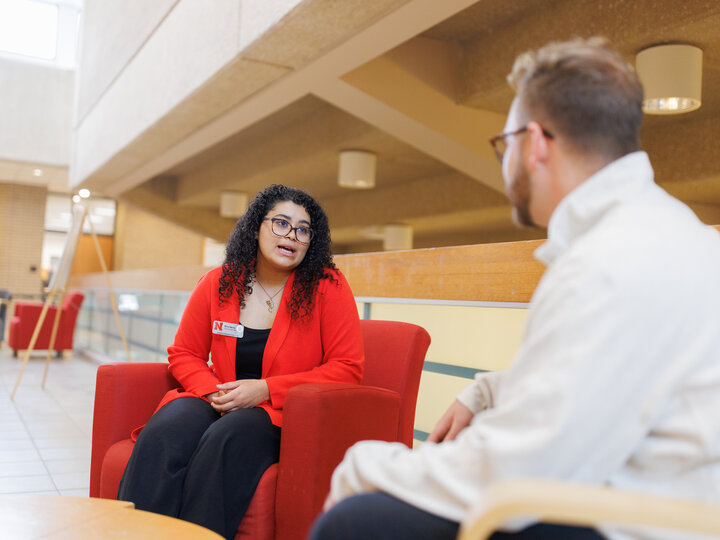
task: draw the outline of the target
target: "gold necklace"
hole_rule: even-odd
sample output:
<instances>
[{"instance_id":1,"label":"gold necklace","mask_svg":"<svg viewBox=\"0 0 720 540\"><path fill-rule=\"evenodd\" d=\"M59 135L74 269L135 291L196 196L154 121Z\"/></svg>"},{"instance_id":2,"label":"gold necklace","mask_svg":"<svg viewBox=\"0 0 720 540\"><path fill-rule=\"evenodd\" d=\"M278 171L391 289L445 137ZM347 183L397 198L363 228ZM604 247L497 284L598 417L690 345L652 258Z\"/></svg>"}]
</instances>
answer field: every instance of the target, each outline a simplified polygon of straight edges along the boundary
<instances>
[{"instance_id":1,"label":"gold necklace","mask_svg":"<svg viewBox=\"0 0 720 540\"><path fill-rule=\"evenodd\" d=\"M279 290L271 296L258 280L256 278L256 282L261 288L265 293L268 298L265 302L266 306L267 306L268 312L272 312L275 307L273 300L284 288L287 282L287 278L285 283L281 286Z\"/></svg>"}]
</instances>

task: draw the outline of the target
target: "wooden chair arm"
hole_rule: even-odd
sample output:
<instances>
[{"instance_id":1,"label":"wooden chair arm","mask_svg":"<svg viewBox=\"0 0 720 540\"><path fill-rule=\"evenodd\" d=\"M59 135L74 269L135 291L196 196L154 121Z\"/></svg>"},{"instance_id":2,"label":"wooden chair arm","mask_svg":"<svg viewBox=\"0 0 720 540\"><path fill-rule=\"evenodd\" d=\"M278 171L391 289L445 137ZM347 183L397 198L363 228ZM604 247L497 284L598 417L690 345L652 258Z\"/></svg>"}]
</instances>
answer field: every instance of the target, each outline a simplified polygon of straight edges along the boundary
<instances>
[{"instance_id":1,"label":"wooden chair arm","mask_svg":"<svg viewBox=\"0 0 720 540\"><path fill-rule=\"evenodd\" d=\"M489 486L481 503L472 509L468 517L462 524L458 540L484 540L510 519L525 518L546 522L586 527L596 527L602 525L629 525L680 530L690 532L720 535L720 506L620 490L608 487L597 487L550 480L530 479L519 479L499 482Z\"/></svg>"}]
</instances>

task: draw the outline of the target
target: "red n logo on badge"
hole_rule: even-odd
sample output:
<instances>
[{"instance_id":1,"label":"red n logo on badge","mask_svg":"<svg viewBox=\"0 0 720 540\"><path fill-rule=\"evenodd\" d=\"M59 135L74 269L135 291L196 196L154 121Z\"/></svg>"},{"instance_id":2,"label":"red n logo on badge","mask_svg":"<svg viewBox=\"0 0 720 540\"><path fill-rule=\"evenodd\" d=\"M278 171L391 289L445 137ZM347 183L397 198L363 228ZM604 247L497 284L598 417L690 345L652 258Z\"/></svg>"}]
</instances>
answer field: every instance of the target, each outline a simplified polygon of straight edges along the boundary
<instances>
[{"instance_id":1,"label":"red n logo on badge","mask_svg":"<svg viewBox=\"0 0 720 540\"><path fill-rule=\"evenodd\" d=\"M223 322L219 321L215 321L213 330L216 331L222 331L223 329Z\"/></svg>"}]
</instances>

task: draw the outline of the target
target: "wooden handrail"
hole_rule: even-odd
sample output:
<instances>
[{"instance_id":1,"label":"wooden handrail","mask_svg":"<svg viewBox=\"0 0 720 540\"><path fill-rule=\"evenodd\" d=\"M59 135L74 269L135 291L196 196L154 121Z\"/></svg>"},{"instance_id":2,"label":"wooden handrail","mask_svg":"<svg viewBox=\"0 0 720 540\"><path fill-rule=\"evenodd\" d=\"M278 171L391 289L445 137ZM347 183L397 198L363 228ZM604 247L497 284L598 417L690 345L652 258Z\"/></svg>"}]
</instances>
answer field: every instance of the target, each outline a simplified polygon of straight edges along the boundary
<instances>
[{"instance_id":1,"label":"wooden handrail","mask_svg":"<svg viewBox=\"0 0 720 540\"><path fill-rule=\"evenodd\" d=\"M533 258L534 251L544 240L421 249L404 251L368 253L335 256L334 261L347 278L356 297L407 298L507 302L528 302L532 295L544 271L544 266ZM117 289L189 291L209 268L202 265L142 270L116 271L110 273L113 287ZM104 289L108 286L102 273L70 276L68 289L80 289L87 288Z\"/></svg>"},{"instance_id":2,"label":"wooden handrail","mask_svg":"<svg viewBox=\"0 0 720 540\"><path fill-rule=\"evenodd\" d=\"M340 255L334 258L337 265L346 276L355 295L359 297L378 297L520 302L528 302L545 267L533 259L533 251L542 241L519 242L424 249L404 251ZM169 290L190 291L208 268L203 266L181 267L109 272L114 289ZM70 276L68 289L107 289L103 273Z\"/></svg>"},{"instance_id":3,"label":"wooden handrail","mask_svg":"<svg viewBox=\"0 0 720 540\"><path fill-rule=\"evenodd\" d=\"M528 302L545 268L533 258L533 253L543 240L411 250L407 251L371 253L336 256L335 261L347 278L355 295L361 297L378 297L513 302Z\"/></svg>"}]
</instances>

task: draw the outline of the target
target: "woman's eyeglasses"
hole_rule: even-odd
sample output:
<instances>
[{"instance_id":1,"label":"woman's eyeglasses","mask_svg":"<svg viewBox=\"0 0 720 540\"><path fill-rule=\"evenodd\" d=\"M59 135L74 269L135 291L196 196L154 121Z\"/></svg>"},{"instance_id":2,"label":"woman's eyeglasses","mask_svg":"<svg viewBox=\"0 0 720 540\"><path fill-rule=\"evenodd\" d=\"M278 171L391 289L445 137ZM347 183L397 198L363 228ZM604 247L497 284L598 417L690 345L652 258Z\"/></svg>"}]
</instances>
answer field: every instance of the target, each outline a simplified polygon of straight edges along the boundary
<instances>
[{"instance_id":1,"label":"woman's eyeglasses","mask_svg":"<svg viewBox=\"0 0 720 540\"><path fill-rule=\"evenodd\" d=\"M262 221L270 221L273 234L279 237L288 237L291 232L295 231L295 238L300 244L308 245L312 239L313 233L312 229L306 226L293 227L290 222L285 219L276 217L274 218L266 218Z\"/></svg>"}]
</instances>

